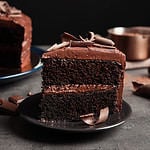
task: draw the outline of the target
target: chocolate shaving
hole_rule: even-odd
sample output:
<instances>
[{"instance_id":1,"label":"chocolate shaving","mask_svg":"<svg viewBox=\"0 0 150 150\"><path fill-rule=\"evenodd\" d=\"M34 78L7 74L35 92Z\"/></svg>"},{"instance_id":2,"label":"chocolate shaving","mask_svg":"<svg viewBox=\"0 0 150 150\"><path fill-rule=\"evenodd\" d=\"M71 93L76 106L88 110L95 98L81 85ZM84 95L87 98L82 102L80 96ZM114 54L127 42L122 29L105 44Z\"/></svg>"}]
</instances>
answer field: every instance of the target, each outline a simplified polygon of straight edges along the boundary
<instances>
[{"instance_id":1,"label":"chocolate shaving","mask_svg":"<svg viewBox=\"0 0 150 150\"><path fill-rule=\"evenodd\" d=\"M110 39L106 38L105 38L97 34L95 34L94 38L95 36L95 42L101 44L108 45L112 46L116 44Z\"/></svg>"},{"instance_id":2,"label":"chocolate shaving","mask_svg":"<svg viewBox=\"0 0 150 150\"><path fill-rule=\"evenodd\" d=\"M22 11L15 8L16 7L11 7L10 12L10 14L17 15L22 13Z\"/></svg>"},{"instance_id":3,"label":"chocolate shaving","mask_svg":"<svg viewBox=\"0 0 150 150\"><path fill-rule=\"evenodd\" d=\"M89 32L90 36L90 38L83 38L80 34L78 39L74 36L66 32L64 32L61 36L62 43L58 44L56 44L52 45L49 49L46 50L49 51L55 49L57 49L68 46L69 47L76 47L74 46L82 47L86 47L93 46L98 47L111 49L115 49L114 44L115 43L111 40L100 36L101 35L95 34L93 33L95 32Z\"/></svg>"},{"instance_id":4,"label":"chocolate shaving","mask_svg":"<svg viewBox=\"0 0 150 150\"><path fill-rule=\"evenodd\" d=\"M145 97L146 98L150 98L150 84L145 84L139 83L135 81L132 82L134 90L133 93L134 94L138 96Z\"/></svg>"},{"instance_id":5,"label":"chocolate shaving","mask_svg":"<svg viewBox=\"0 0 150 150\"><path fill-rule=\"evenodd\" d=\"M64 32L61 36L61 41L64 42L69 42L71 40L76 41L80 40L79 39L72 35L66 32Z\"/></svg>"},{"instance_id":6,"label":"chocolate shaving","mask_svg":"<svg viewBox=\"0 0 150 150\"><path fill-rule=\"evenodd\" d=\"M70 41L70 46L72 47L76 47L80 46L81 47L90 46L94 45L94 43L90 41Z\"/></svg>"},{"instance_id":7,"label":"chocolate shaving","mask_svg":"<svg viewBox=\"0 0 150 150\"><path fill-rule=\"evenodd\" d=\"M89 32L91 37L89 40L90 41L94 41L95 39L95 37L94 32Z\"/></svg>"},{"instance_id":8,"label":"chocolate shaving","mask_svg":"<svg viewBox=\"0 0 150 150\"><path fill-rule=\"evenodd\" d=\"M14 16L21 14L21 10L16 9L15 7L11 7L6 1L0 1L0 14L4 14Z\"/></svg>"},{"instance_id":9,"label":"chocolate shaving","mask_svg":"<svg viewBox=\"0 0 150 150\"><path fill-rule=\"evenodd\" d=\"M63 42L59 44L55 44L48 49L46 50L49 51L50 51L54 49L58 49L66 46L69 46L69 42Z\"/></svg>"},{"instance_id":10,"label":"chocolate shaving","mask_svg":"<svg viewBox=\"0 0 150 150\"><path fill-rule=\"evenodd\" d=\"M0 13L4 13L9 14L10 13L9 4L5 1L0 1Z\"/></svg>"},{"instance_id":11,"label":"chocolate shaving","mask_svg":"<svg viewBox=\"0 0 150 150\"><path fill-rule=\"evenodd\" d=\"M80 40L84 41L85 42L92 42L96 39L95 38L94 32L89 32L90 36L89 40L88 38L86 38L84 39L80 34L79 36Z\"/></svg>"},{"instance_id":12,"label":"chocolate shaving","mask_svg":"<svg viewBox=\"0 0 150 150\"><path fill-rule=\"evenodd\" d=\"M105 108L100 110L100 114L98 120L94 123L97 124L104 122L108 119L109 113L109 107L105 107Z\"/></svg>"},{"instance_id":13,"label":"chocolate shaving","mask_svg":"<svg viewBox=\"0 0 150 150\"><path fill-rule=\"evenodd\" d=\"M85 115L81 115L80 117L83 122L87 124L92 126L98 124L99 124L106 121L108 119L109 113L109 109L110 108L106 107L105 108L100 110L100 113L98 118L96 119L95 115L94 114L94 113L87 114Z\"/></svg>"},{"instance_id":14,"label":"chocolate shaving","mask_svg":"<svg viewBox=\"0 0 150 150\"><path fill-rule=\"evenodd\" d=\"M96 121L94 114L95 113L91 113L89 114L81 115L80 117L83 122L89 125L94 125Z\"/></svg>"},{"instance_id":15,"label":"chocolate shaving","mask_svg":"<svg viewBox=\"0 0 150 150\"><path fill-rule=\"evenodd\" d=\"M116 48L113 46L111 46L99 44L94 43L93 45L97 47L103 48L114 49Z\"/></svg>"}]
</instances>

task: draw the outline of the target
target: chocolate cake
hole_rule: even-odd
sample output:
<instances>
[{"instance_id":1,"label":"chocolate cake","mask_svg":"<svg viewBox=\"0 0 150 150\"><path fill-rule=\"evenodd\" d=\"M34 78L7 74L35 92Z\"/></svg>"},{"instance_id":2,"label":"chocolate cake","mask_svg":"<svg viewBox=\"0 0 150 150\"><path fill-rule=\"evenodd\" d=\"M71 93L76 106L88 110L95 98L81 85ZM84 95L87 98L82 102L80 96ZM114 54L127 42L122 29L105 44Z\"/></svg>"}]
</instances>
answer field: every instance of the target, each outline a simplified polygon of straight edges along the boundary
<instances>
[{"instance_id":1,"label":"chocolate cake","mask_svg":"<svg viewBox=\"0 0 150 150\"><path fill-rule=\"evenodd\" d=\"M115 47L113 45L113 41L99 36L90 31L91 39L81 37L77 38L73 36L68 33L64 33L61 37L62 37L62 44L55 44L47 50L47 52L43 54L42 59L43 64L42 75L42 98L40 103L41 113L40 119L45 121L56 120L80 120L81 116L93 113L97 119L100 114L100 110L109 107L109 114L120 112L122 108L122 97L124 82L125 59L125 55Z\"/></svg>"},{"instance_id":2,"label":"chocolate cake","mask_svg":"<svg viewBox=\"0 0 150 150\"><path fill-rule=\"evenodd\" d=\"M12 74L26 71L31 69L31 57L30 50L32 39L32 22L30 17L23 13L22 12L22 11L10 6L9 5L6 1L0 1L0 49L0 75Z\"/></svg>"}]
</instances>

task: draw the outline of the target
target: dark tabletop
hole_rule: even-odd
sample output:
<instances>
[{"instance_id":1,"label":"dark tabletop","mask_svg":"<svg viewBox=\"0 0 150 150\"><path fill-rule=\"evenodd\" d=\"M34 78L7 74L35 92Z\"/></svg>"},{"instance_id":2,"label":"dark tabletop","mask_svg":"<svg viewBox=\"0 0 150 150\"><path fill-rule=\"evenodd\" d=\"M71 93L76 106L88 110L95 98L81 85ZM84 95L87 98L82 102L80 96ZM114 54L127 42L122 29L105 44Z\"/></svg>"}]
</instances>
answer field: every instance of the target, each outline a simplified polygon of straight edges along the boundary
<instances>
[{"instance_id":1,"label":"dark tabletop","mask_svg":"<svg viewBox=\"0 0 150 150\"><path fill-rule=\"evenodd\" d=\"M133 95L132 90L133 92L132 81L141 78L149 80L147 69L136 69L134 70L127 70L125 73L125 85L124 89L123 98L132 108L132 113L130 117L126 120L124 124L107 130L102 130L97 132L83 133L78 133L62 132L55 130L48 129L43 127L37 126L30 123L18 116L12 116L4 115L0 114L0 150L42 150L67 150L65 149L74 150L129 150L150 150L150 100L139 96ZM17 81L6 84L0 85L0 98L7 98L11 95L21 95L26 96L30 92L33 94L37 93L41 91L41 70L40 70L31 74L31 75Z\"/></svg>"}]
</instances>

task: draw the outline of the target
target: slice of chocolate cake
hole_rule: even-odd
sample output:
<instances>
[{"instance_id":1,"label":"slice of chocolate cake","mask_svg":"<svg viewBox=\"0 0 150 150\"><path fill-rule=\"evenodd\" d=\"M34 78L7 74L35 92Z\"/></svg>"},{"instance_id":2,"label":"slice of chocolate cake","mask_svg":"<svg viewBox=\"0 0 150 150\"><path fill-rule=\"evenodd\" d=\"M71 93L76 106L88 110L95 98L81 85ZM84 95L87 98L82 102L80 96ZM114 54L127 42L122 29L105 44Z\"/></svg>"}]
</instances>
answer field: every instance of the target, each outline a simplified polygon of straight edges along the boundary
<instances>
[{"instance_id":1,"label":"slice of chocolate cake","mask_svg":"<svg viewBox=\"0 0 150 150\"><path fill-rule=\"evenodd\" d=\"M23 13L19 10L14 7L9 6L9 4L5 1L0 1L0 49L0 75L4 75L17 73L26 71L31 69L31 56L30 51L32 39L32 25L31 18Z\"/></svg>"},{"instance_id":2,"label":"slice of chocolate cake","mask_svg":"<svg viewBox=\"0 0 150 150\"><path fill-rule=\"evenodd\" d=\"M40 104L41 110L41 116L42 120L74 120L80 120L80 116L85 115L90 113L94 113L97 118L100 112L99 110L109 106L109 111L112 115L112 113L119 112L122 108L122 97L124 81L125 61L125 55L120 51L113 46L112 47L113 42L108 39L95 35L91 31L91 39L84 39L80 36L79 40L68 33L64 33L63 38L63 42L57 46L56 44L49 48L47 52L43 54L42 59L43 64L42 79L42 93L43 97Z\"/></svg>"}]
</instances>

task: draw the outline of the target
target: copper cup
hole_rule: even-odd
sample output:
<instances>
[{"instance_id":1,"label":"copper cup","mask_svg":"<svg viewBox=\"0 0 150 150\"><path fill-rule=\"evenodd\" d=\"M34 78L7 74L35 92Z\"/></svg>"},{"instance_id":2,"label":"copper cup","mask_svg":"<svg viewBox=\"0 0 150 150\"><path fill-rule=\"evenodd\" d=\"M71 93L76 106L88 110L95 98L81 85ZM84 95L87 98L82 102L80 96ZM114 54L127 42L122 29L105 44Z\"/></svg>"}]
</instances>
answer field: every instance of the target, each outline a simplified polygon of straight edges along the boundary
<instances>
[{"instance_id":1,"label":"copper cup","mask_svg":"<svg viewBox=\"0 0 150 150\"><path fill-rule=\"evenodd\" d=\"M150 27L136 26L132 27L119 27L111 28L107 30L108 32L108 38L112 39L115 43L115 46L124 53L125 53L126 57L126 60L131 61L135 61L144 60L148 58L149 58L150 54Z\"/></svg>"}]
</instances>

